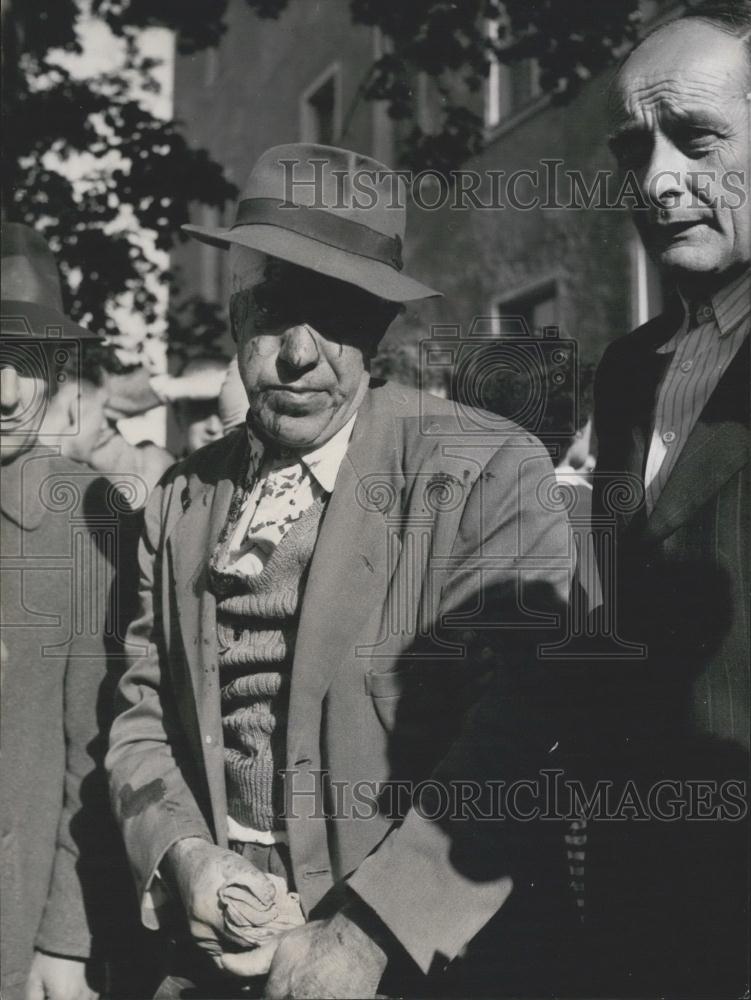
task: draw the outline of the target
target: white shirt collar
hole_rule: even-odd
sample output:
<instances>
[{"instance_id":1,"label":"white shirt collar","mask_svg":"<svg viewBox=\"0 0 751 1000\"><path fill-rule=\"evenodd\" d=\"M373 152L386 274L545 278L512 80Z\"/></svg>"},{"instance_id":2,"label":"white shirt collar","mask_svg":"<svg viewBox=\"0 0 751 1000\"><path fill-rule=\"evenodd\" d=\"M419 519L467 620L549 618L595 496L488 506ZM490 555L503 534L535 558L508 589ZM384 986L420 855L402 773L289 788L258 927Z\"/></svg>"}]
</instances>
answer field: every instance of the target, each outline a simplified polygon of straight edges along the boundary
<instances>
[{"instance_id":1,"label":"white shirt collar","mask_svg":"<svg viewBox=\"0 0 751 1000\"><path fill-rule=\"evenodd\" d=\"M290 464L301 461L324 490L329 493L333 491L338 472L347 450L357 415L355 412L344 426L328 440L318 447L306 452L290 452ZM249 422L247 428L250 449L248 479L254 479L259 470L265 449L263 442L254 432Z\"/></svg>"}]
</instances>

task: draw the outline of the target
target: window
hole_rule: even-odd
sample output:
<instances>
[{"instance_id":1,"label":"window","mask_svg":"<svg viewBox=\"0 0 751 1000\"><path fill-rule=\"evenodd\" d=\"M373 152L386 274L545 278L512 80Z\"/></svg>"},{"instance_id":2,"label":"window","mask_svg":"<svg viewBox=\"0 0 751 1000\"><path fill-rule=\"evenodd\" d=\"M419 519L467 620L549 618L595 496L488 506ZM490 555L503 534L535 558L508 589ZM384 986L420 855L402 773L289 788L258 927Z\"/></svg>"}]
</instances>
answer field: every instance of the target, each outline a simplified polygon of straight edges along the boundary
<instances>
[{"instance_id":1,"label":"window","mask_svg":"<svg viewBox=\"0 0 751 1000\"><path fill-rule=\"evenodd\" d=\"M485 125L492 128L510 113L508 78L508 68L502 64L496 59L492 57L486 85L485 102ZM496 19L492 21L486 21L486 32L489 40L498 41L499 23Z\"/></svg>"},{"instance_id":2,"label":"window","mask_svg":"<svg viewBox=\"0 0 751 1000\"><path fill-rule=\"evenodd\" d=\"M548 282L520 295L501 299L496 301L493 311L497 336L518 336L527 333L532 336L542 337L544 328L559 325L559 303L555 281Z\"/></svg>"},{"instance_id":3,"label":"window","mask_svg":"<svg viewBox=\"0 0 751 1000\"><path fill-rule=\"evenodd\" d=\"M533 59L523 59L509 66L511 98L510 98L512 110L517 110L523 107L540 95L541 91L539 80L539 67L537 61Z\"/></svg>"},{"instance_id":4,"label":"window","mask_svg":"<svg viewBox=\"0 0 751 1000\"><path fill-rule=\"evenodd\" d=\"M525 59L506 65L492 58L486 85L485 104L485 123L487 127L494 127L503 120L530 103L541 94L539 78L539 67L535 59ZM496 20L486 22L486 29L489 39L498 40L500 22Z\"/></svg>"},{"instance_id":5,"label":"window","mask_svg":"<svg viewBox=\"0 0 751 1000\"><path fill-rule=\"evenodd\" d=\"M311 86L306 89L301 98L301 141L330 145L338 140L341 127L341 83L339 66L335 64L318 77Z\"/></svg>"},{"instance_id":6,"label":"window","mask_svg":"<svg viewBox=\"0 0 751 1000\"><path fill-rule=\"evenodd\" d=\"M560 302L556 278L550 278L521 289L518 293L500 298L493 303L493 332L496 336L478 345L474 356L471 376L460 372L464 384L453 390L460 398L512 420L541 438L554 456L558 459L562 440L569 441L579 426L577 408L578 393L577 384L578 362L576 344L560 335Z\"/></svg>"}]
</instances>

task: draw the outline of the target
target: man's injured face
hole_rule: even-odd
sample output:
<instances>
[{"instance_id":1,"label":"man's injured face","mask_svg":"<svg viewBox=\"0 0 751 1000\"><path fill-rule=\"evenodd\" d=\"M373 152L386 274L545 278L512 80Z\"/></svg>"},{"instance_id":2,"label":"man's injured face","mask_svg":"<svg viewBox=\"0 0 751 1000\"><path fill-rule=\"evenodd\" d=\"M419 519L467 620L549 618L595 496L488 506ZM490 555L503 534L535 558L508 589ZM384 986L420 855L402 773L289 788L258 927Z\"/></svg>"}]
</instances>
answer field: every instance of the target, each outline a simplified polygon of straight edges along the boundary
<instances>
[{"instance_id":1,"label":"man's injured face","mask_svg":"<svg viewBox=\"0 0 751 1000\"><path fill-rule=\"evenodd\" d=\"M247 251L231 255L233 289L229 308L233 334L238 347L239 370L249 398L251 420L261 435L284 446L296 448L318 447L333 436L354 415L367 387L369 360L398 307L339 280L267 256L251 268Z\"/></svg>"}]
</instances>

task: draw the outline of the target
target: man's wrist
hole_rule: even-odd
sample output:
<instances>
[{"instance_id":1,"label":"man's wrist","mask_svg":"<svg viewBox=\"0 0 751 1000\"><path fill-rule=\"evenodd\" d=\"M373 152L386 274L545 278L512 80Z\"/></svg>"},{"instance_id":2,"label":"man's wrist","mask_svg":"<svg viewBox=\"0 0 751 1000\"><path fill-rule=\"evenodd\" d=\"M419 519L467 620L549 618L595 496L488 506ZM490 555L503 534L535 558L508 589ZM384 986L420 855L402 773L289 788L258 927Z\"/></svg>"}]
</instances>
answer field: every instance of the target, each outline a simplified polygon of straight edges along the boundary
<instances>
[{"instance_id":1,"label":"man's wrist","mask_svg":"<svg viewBox=\"0 0 751 1000\"><path fill-rule=\"evenodd\" d=\"M171 891L176 893L184 899L186 891L189 887L193 871L201 866L207 850L215 846L212 842L205 838L197 836L190 836L181 839L172 844L166 851L159 867L160 874Z\"/></svg>"},{"instance_id":2,"label":"man's wrist","mask_svg":"<svg viewBox=\"0 0 751 1000\"><path fill-rule=\"evenodd\" d=\"M383 922L371 908L353 892L348 894L348 900L335 917L345 922L354 947L368 956L383 969L388 961L399 948L399 943Z\"/></svg>"},{"instance_id":3,"label":"man's wrist","mask_svg":"<svg viewBox=\"0 0 751 1000\"><path fill-rule=\"evenodd\" d=\"M195 835L191 835L180 839L171 844L165 853L165 859L171 864L178 863L185 858L197 850L201 850L214 845L206 838Z\"/></svg>"}]
</instances>

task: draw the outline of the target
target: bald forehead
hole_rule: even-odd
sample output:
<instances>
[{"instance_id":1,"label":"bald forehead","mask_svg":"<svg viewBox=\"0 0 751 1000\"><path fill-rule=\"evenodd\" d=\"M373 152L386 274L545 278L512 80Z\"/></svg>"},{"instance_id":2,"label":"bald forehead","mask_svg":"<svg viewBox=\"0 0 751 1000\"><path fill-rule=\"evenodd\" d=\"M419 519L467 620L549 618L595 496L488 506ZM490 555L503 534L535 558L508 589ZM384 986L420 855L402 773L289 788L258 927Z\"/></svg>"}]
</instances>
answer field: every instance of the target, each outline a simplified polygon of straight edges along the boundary
<instances>
[{"instance_id":1,"label":"bald forehead","mask_svg":"<svg viewBox=\"0 0 751 1000\"><path fill-rule=\"evenodd\" d=\"M751 82L751 67L747 48L742 40L700 20L686 20L669 24L658 30L636 48L620 69L612 87L610 103L611 116L632 110L633 101L670 100L671 94L684 99L696 98L700 102L724 101L739 105L745 102Z\"/></svg>"}]
</instances>

